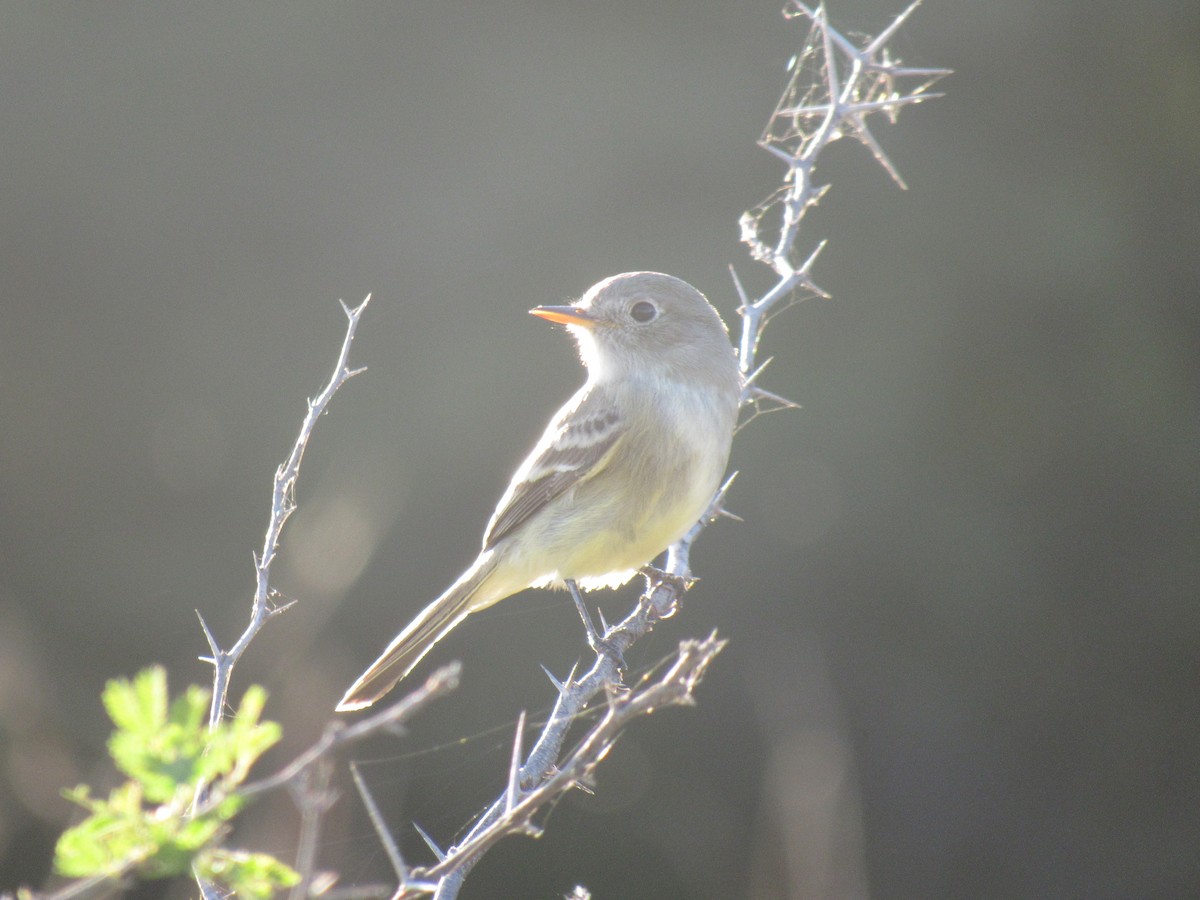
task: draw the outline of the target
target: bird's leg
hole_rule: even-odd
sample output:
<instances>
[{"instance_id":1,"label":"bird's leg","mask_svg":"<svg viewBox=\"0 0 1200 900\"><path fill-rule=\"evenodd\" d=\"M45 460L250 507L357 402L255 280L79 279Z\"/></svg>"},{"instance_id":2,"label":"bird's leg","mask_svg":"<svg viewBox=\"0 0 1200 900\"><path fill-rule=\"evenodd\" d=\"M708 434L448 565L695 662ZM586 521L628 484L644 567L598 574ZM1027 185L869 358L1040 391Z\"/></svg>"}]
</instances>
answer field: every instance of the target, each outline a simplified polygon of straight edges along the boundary
<instances>
[{"instance_id":1,"label":"bird's leg","mask_svg":"<svg viewBox=\"0 0 1200 900\"><path fill-rule=\"evenodd\" d=\"M574 579L564 579L565 584L572 597L584 626L589 645L595 648L600 639L591 616L582 597L579 587Z\"/></svg>"},{"instance_id":2,"label":"bird's leg","mask_svg":"<svg viewBox=\"0 0 1200 900\"><path fill-rule=\"evenodd\" d=\"M583 599L580 589L574 579L564 579L565 584L572 597L584 626L588 643L593 651L611 659L616 666L619 674L624 672L627 668L621 651L611 642L606 640L599 634Z\"/></svg>"}]
</instances>

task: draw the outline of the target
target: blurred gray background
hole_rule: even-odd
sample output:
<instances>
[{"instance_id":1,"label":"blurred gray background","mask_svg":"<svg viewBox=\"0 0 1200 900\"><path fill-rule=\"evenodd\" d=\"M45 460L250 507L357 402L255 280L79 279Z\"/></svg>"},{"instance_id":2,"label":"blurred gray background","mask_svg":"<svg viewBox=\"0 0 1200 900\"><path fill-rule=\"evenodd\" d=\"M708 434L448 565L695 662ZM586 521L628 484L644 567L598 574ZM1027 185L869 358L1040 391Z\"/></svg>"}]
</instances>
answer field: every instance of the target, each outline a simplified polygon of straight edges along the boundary
<instances>
[{"instance_id":1,"label":"blurred gray background","mask_svg":"<svg viewBox=\"0 0 1200 900\"><path fill-rule=\"evenodd\" d=\"M781 167L755 145L803 32L781 20L777 2L572 2L189 5L4 2L0 21L0 888L46 884L53 841L72 814L59 789L83 781L110 786L101 685L157 660L177 687L209 679L196 609L228 644L244 625L273 473L334 359L344 323L335 301L375 293L352 358L370 370L336 398L309 451L276 582L298 605L262 633L237 671L237 684L265 683L287 740L269 762L281 762L318 736L342 690L400 626L470 560L496 498L548 415L582 379L568 340L525 310L574 297L604 275L649 267L696 283L736 328L729 263L757 290L769 282L737 242L737 216L775 187ZM1200 516L1198 314L1200 6L1165 2L1127 5L927 2L892 47L909 64L954 67L947 98L912 109L879 134L911 188L900 192L858 145L838 144L817 173L835 185L806 229L831 241L815 273L835 299L792 308L768 329L766 386L804 405L758 421L737 439L732 507L746 523L720 522L698 544L686 608L630 656L635 671L655 665L680 638L717 629L732 642L699 690L700 706L637 723L602 768L596 794L560 803L542 841L509 840L481 864L463 897L558 897L582 881L600 898L1003 897L1173 898L1200 895ZM564 675L584 647L567 597L542 591L512 600L463 626L432 658L465 660L463 689L417 721L409 735L354 750L413 861L428 860L410 819L444 843L500 788L517 712L544 713L552 695L538 664ZM354 797L347 794L328 819L320 859L351 885L386 879L389 867ZM257 805L237 841L288 854L297 818L283 796ZM844 29L875 33L901 8L883 0L837 0L831 15ZM599 601L613 615L629 605L629 591ZM143 893L195 893L186 883Z\"/></svg>"}]
</instances>

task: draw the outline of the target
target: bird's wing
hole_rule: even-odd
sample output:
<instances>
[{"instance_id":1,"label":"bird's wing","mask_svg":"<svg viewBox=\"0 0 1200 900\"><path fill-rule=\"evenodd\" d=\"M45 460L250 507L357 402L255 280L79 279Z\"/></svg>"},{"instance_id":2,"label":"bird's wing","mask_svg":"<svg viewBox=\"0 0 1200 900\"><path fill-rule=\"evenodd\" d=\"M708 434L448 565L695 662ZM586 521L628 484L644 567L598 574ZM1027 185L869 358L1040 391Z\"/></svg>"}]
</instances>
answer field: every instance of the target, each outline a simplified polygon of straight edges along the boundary
<instances>
[{"instance_id":1,"label":"bird's wing","mask_svg":"<svg viewBox=\"0 0 1200 900\"><path fill-rule=\"evenodd\" d=\"M552 423L537 446L515 475L493 516L484 535L483 549L489 549L516 530L553 500L601 469L604 461L629 428L616 409L606 404L601 408L594 403L595 395L589 395L558 416Z\"/></svg>"}]
</instances>

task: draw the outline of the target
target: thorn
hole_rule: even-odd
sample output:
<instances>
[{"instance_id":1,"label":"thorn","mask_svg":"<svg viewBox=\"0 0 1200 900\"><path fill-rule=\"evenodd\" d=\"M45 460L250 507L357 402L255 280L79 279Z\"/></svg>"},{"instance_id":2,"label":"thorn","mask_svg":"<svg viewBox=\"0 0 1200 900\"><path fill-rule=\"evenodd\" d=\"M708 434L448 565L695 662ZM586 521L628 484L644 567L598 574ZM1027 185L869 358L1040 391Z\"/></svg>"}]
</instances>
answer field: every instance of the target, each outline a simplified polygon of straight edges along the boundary
<instances>
[{"instance_id":1,"label":"thorn","mask_svg":"<svg viewBox=\"0 0 1200 900\"><path fill-rule=\"evenodd\" d=\"M299 601L295 599L289 599L281 605L275 606L271 606L268 610L268 616L274 616L284 612L296 604Z\"/></svg>"},{"instance_id":2,"label":"thorn","mask_svg":"<svg viewBox=\"0 0 1200 900\"><path fill-rule=\"evenodd\" d=\"M823 103L786 107L777 110L776 116L782 118L790 118L795 119L800 118L807 119L825 118L833 108L832 104ZM789 154L789 160L794 163L797 157ZM770 149L769 146L763 149Z\"/></svg>"},{"instance_id":3,"label":"thorn","mask_svg":"<svg viewBox=\"0 0 1200 900\"><path fill-rule=\"evenodd\" d=\"M369 367L363 366L356 369L350 370L344 370L344 378L347 380L355 377L367 371Z\"/></svg>"},{"instance_id":4,"label":"thorn","mask_svg":"<svg viewBox=\"0 0 1200 900\"><path fill-rule=\"evenodd\" d=\"M360 305L350 310L343 301L339 300L343 307L347 311L347 315L353 320L360 318L362 313L366 308L372 299L373 293L368 293Z\"/></svg>"},{"instance_id":5,"label":"thorn","mask_svg":"<svg viewBox=\"0 0 1200 900\"><path fill-rule=\"evenodd\" d=\"M570 686L574 683L577 672L580 664L580 660L576 660L572 665L567 677L564 682L564 689Z\"/></svg>"},{"instance_id":6,"label":"thorn","mask_svg":"<svg viewBox=\"0 0 1200 900\"><path fill-rule=\"evenodd\" d=\"M852 44L840 35L829 23L826 8L822 5L817 8L818 18L817 25L824 38L825 74L826 87L831 98L841 97L842 91L842 85L838 73L837 60L834 53L834 43L852 59L858 51Z\"/></svg>"},{"instance_id":7,"label":"thorn","mask_svg":"<svg viewBox=\"0 0 1200 900\"><path fill-rule=\"evenodd\" d=\"M945 92L932 92L927 89L942 79L954 74L954 69L903 69L900 73L912 77L928 77L927 81L915 89L911 95L911 103L918 103L928 99L939 99L946 96Z\"/></svg>"},{"instance_id":8,"label":"thorn","mask_svg":"<svg viewBox=\"0 0 1200 900\"><path fill-rule=\"evenodd\" d=\"M853 58L861 51L837 31L829 24L826 11L823 5L818 6L815 11L810 9L802 3L796 1L796 4L813 23L815 27L834 41L847 56Z\"/></svg>"},{"instance_id":9,"label":"thorn","mask_svg":"<svg viewBox=\"0 0 1200 900\"><path fill-rule=\"evenodd\" d=\"M412 826L422 838L433 853L439 862L445 861L446 855L436 844L424 829L414 821Z\"/></svg>"},{"instance_id":10,"label":"thorn","mask_svg":"<svg viewBox=\"0 0 1200 900\"><path fill-rule=\"evenodd\" d=\"M519 801L521 792L520 785L520 772L521 766L523 734L526 722L526 713L523 709L519 716L514 739L513 750L510 761L509 772L505 803L507 812L511 813Z\"/></svg>"},{"instance_id":11,"label":"thorn","mask_svg":"<svg viewBox=\"0 0 1200 900\"><path fill-rule=\"evenodd\" d=\"M723 505L724 500L736 478L738 477L739 472L735 469L725 481L718 490L713 502L719 509Z\"/></svg>"},{"instance_id":12,"label":"thorn","mask_svg":"<svg viewBox=\"0 0 1200 900\"><path fill-rule=\"evenodd\" d=\"M404 886L408 880L408 870L394 839L387 827L386 823L355 762L351 761L349 766L353 780L372 824L389 858L400 887Z\"/></svg>"},{"instance_id":13,"label":"thorn","mask_svg":"<svg viewBox=\"0 0 1200 900\"><path fill-rule=\"evenodd\" d=\"M881 32L863 49L862 53L867 56L872 56L887 44L906 20L917 8L922 0L914 0L904 11L899 14L891 24Z\"/></svg>"},{"instance_id":14,"label":"thorn","mask_svg":"<svg viewBox=\"0 0 1200 900\"><path fill-rule=\"evenodd\" d=\"M869 149L875 159L885 170L900 189L907 190L907 184L867 126L862 115L853 115L849 120L853 126L857 139Z\"/></svg>"},{"instance_id":15,"label":"thorn","mask_svg":"<svg viewBox=\"0 0 1200 900\"><path fill-rule=\"evenodd\" d=\"M557 692L560 694L565 690L565 683L559 681L544 664L540 664L540 667L544 673L554 686Z\"/></svg>"},{"instance_id":16,"label":"thorn","mask_svg":"<svg viewBox=\"0 0 1200 900\"><path fill-rule=\"evenodd\" d=\"M749 308L750 302L748 295L733 264L729 264L728 268L737 293L739 298L740 305L738 310L739 314L744 314L743 311Z\"/></svg>"},{"instance_id":17,"label":"thorn","mask_svg":"<svg viewBox=\"0 0 1200 900\"><path fill-rule=\"evenodd\" d=\"M745 378L745 385L748 387L754 383L766 367L773 361L774 357L769 357Z\"/></svg>"},{"instance_id":18,"label":"thorn","mask_svg":"<svg viewBox=\"0 0 1200 900\"><path fill-rule=\"evenodd\" d=\"M780 147L770 142L760 142L760 146L765 150L789 165L794 165L796 161L796 155L784 147Z\"/></svg>"},{"instance_id":19,"label":"thorn","mask_svg":"<svg viewBox=\"0 0 1200 900\"><path fill-rule=\"evenodd\" d=\"M610 630L604 614L602 608L598 607L596 612L600 622L602 632L606 634Z\"/></svg>"},{"instance_id":20,"label":"thorn","mask_svg":"<svg viewBox=\"0 0 1200 900\"><path fill-rule=\"evenodd\" d=\"M830 295L826 292L816 287L807 281L807 276L818 256L822 251L828 242L828 239L822 239L806 260L797 271L800 275L805 276L805 282L806 286L814 290L822 296L828 298Z\"/></svg>"},{"instance_id":21,"label":"thorn","mask_svg":"<svg viewBox=\"0 0 1200 900\"><path fill-rule=\"evenodd\" d=\"M216 660L222 656L222 652L214 636L199 609L195 611L201 625L202 629L214 657L209 661L216 665Z\"/></svg>"},{"instance_id":22,"label":"thorn","mask_svg":"<svg viewBox=\"0 0 1200 900\"><path fill-rule=\"evenodd\" d=\"M782 408L793 409L798 409L802 408L801 404L797 403L758 386L754 386L750 392L755 398L767 400L777 404Z\"/></svg>"}]
</instances>

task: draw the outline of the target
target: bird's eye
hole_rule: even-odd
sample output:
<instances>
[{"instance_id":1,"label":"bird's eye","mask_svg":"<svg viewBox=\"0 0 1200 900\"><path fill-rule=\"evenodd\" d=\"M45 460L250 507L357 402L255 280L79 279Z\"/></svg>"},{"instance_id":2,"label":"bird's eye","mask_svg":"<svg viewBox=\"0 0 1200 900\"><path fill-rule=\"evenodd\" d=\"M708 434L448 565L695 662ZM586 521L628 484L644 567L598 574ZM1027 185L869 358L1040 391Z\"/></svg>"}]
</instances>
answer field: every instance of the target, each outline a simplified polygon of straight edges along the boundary
<instances>
[{"instance_id":1,"label":"bird's eye","mask_svg":"<svg viewBox=\"0 0 1200 900\"><path fill-rule=\"evenodd\" d=\"M657 308L652 303L643 300L633 304L630 309L630 316L638 323L645 323L649 322L655 318L658 312Z\"/></svg>"}]
</instances>

